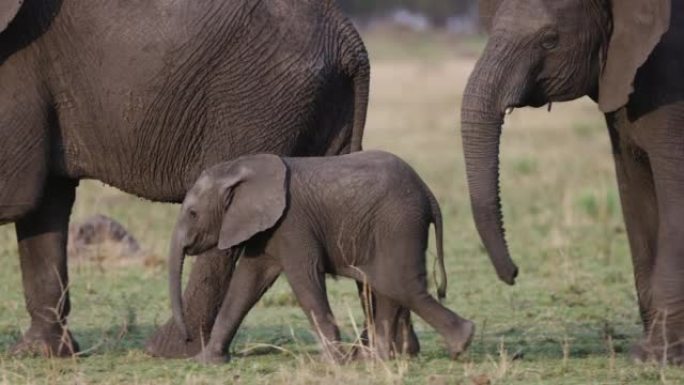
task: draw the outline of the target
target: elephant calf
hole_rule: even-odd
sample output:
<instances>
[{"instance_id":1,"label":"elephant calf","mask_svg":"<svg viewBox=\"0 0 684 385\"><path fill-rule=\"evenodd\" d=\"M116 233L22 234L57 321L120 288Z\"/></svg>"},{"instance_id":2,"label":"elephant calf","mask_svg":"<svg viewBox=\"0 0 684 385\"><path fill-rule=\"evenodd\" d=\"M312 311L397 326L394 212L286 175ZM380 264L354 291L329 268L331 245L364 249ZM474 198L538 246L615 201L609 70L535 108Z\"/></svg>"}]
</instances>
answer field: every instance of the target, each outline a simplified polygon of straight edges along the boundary
<instances>
[{"instance_id":1,"label":"elephant calf","mask_svg":"<svg viewBox=\"0 0 684 385\"><path fill-rule=\"evenodd\" d=\"M428 293L425 256L430 222L435 223L440 279L437 295L444 298L446 285L442 247L442 222L439 206L429 189L410 166L392 154L376 151L324 158L283 158L273 155L248 156L213 166L201 175L184 200L171 244L170 261L170 288L174 317L180 330L187 334L182 311L181 280L184 255L196 255L216 246L221 249L243 246L244 251L213 327L208 344L196 358L203 362L222 362L228 358L224 354L244 316L283 270L295 295L321 340L325 356L334 360L340 359L339 343L340 335L328 302L325 285L325 273L344 276L370 284L376 299L376 339L379 357L388 358L392 353L392 337L396 332L398 311L402 306L418 314L444 337L451 357L455 359L467 348L474 332L474 324L447 309Z\"/></svg>"}]
</instances>

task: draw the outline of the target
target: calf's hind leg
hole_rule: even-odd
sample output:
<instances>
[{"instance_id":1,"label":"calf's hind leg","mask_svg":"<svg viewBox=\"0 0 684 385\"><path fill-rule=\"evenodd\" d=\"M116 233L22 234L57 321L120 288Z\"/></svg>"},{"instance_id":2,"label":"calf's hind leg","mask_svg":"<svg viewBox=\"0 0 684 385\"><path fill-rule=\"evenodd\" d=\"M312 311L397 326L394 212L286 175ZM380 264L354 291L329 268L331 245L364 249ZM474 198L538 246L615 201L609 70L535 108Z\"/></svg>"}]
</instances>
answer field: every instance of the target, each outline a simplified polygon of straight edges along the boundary
<instances>
[{"instance_id":1,"label":"calf's hind leg","mask_svg":"<svg viewBox=\"0 0 684 385\"><path fill-rule=\"evenodd\" d=\"M470 343L475 331L474 323L449 310L428 293L425 260L425 243L408 244L404 241L413 237L397 234L399 238L387 243L378 249L387 255L379 255L367 273L372 287L378 294L389 298L398 304L409 309L417 314L440 333L445 340L451 358L455 359L466 350Z\"/></svg>"},{"instance_id":2,"label":"calf's hind leg","mask_svg":"<svg viewBox=\"0 0 684 385\"><path fill-rule=\"evenodd\" d=\"M394 300L381 294L376 291L375 295L376 301L376 305L374 317L375 339L375 346L378 357L384 360L393 358L397 355L401 355L405 354L413 356L417 354L419 350L419 342L413 329L410 317L410 310L401 306Z\"/></svg>"},{"instance_id":3,"label":"calf's hind leg","mask_svg":"<svg viewBox=\"0 0 684 385\"><path fill-rule=\"evenodd\" d=\"M357 281L357 287L366 320L360 339L363 344L367 346L369 343L369 322L372 321L374 325L380 325L387 324L392 325L391 334L391 340L386 340L387 344L384 348L388 353L388 357L396 353L414 356L420 352L420 344L412 325L410 310L400 306L390 299L385 297L381 300L377 298L377 293L372 292L372 290L364 290L362 282ZM382 354L379 355L383 358Z\"/></svg>"}]
</instances>

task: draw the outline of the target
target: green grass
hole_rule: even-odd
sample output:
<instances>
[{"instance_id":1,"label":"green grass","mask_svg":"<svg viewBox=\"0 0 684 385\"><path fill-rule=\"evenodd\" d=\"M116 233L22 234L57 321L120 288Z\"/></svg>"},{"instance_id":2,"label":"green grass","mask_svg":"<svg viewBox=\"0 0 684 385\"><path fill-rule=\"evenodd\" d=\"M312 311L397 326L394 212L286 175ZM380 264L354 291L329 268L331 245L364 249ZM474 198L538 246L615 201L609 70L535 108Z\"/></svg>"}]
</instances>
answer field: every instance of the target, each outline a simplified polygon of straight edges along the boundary
<instances>
[{"instance_id":1,"label":"green grass","mask_svg":"<svg viewBox=\"0 0 684 385\"><path fill-rule=\"evenodd\" d=\"M611 156L602 117L588 100L556 105L550 114L544 109L515 111L505 126L502 147L503 204L511 252L522 270L516 287L508 287L498 281L474 230L468 201L458 129L460 94L475 59L469 50L478 44L425 35L393 40L383 33L366 36L373 61L372 95L365 147L388 149L409 161L429 184L441 202L445 218L447 264L450 281L446 306L477 322L478 332L468 353L457 362L450 362L436 333L416 317L416 328L423 348L419 358L385 363L356 363L342 367L319 362L316 345L305 318L281 279L247 318L232 348L233 360L224 366L204 367L185 360L153 360L142 352L144 339L169 316L164 255L177 207L143 201L92 181L81 183L74 215L75 220L99 212L121 220L142 243L150 255L140 263L122 267L93 263L70 267L73 310L68 324L88 356L75 359L16 359L4 353L0 354L0 383L75 384L153 383L328 384L332 383L501 384L676 384L684 382L681 369L630 364L625 353L640 332L629 252L620 211ZM0 276L0 353L7 350L27 326L13 226L0 227L0 256L5 264ZM354 285L346 280L330 281L330 299L347 340L351 342L362 319Z\"/></svg>"}]
</instances>

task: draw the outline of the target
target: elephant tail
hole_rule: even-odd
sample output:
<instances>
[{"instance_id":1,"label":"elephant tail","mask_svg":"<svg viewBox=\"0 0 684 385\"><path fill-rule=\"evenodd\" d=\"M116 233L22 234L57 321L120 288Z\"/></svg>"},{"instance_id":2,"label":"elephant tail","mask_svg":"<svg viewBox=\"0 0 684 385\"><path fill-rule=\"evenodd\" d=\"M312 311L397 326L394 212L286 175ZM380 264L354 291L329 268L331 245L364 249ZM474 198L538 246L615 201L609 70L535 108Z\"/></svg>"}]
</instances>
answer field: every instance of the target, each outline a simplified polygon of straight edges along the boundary
<instances>
[{"instance_id":1,"label":"elephant tail","mask_svg":"<svg viewBox=\"0 0 684 385\"><path fill-rule=\"evenodd\" d=\"M437 285L437 294L440 301L446 297L447 283L447 278L444 259L443 238L443 225L441 209L437 200L432 192L425 186L430 205L432 219L435 229L436 248L437 254L435 261L435 266L433 269L434 279ZM439 280L436 278L439 272Z\"/></svg>"},{"instance_id":2,"label":"elephant tail","mask_svg":"<svg viewBox=\"0 0 684 385\"><path fill-rule=\"evenodd\" d=\"M367 111L369 100L370 66L367 55L364 48L364 54L359 57L359 63L353 76L354 98L354 103L353 124L351 146L351 152L362 151L362 143L367 115Z\"/></svg>"},{"instance_id":3,"label":"elephant tail","mask_svg":"<svg viewBox=\"0 0 684 385\"><path fill-rule=\"evenodd\" d=\"M340 29L341 42L339 47L340 63L343 73L351 79L352 83L354 101L353 106L352 138L350 144L350 151L353 152L361 151L369 101L370 75L370 62L367 50L358 32L351 21L340 14L341 18L341 31Z\"/></svg>"}]
</instances>

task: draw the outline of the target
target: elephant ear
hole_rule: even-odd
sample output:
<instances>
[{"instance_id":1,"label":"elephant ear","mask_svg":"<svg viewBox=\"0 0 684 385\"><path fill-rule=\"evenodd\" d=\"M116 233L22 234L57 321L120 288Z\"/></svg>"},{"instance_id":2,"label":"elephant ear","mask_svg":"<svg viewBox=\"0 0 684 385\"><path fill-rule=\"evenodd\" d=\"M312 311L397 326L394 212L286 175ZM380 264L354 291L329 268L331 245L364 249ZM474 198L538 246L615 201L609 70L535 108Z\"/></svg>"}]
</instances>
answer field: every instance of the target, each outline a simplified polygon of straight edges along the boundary
<instances>
[{"instance_id":1,"label":"elephant ear","mask_svg":"<svg viewBox=\"0 0 684 385\"><path fill-rule=\"evenodd\" d=\"M221 192L224 204L224 211L222 223L219 235L218 249L226 249L236 246L257 234L273 227L281 218L285 210L287 202L287 167L279 156L272 155L257 155L237 159L223 175L225 179L221 181Z\"/></svg>"},{"instance_id":2,"label":"elephant ear","mask_svg":"<svg viewBox=\"0 0 684 385\"><path fill-rule=\"evenodd\" d=\"M612 112L627 104L629 97L633 90L633 82L638 69L643 65L665 32L669 29L670 21L671 0L611 0L613 28L608 48L606 61L600 77L599 88L599 107L604 112Z\"/></svg>"},{"instance_id":3,"label":"elephant ear","mask_svg":"<svg viewBox=\"0 0 684 385\"><path fill-rule=\"evenodd\" d=\"M496 12L500 5L503 0L480 0L478 4L479 8L480 26L484 28L488 33L491 32L493 19Z\"/></svg>"},{"instance_id":4,"label":"elephant ear","mask_svg":"<svg viewBox=\"0 0 684 385\"><path fill-rule=\"evenodd\" d=\"M0 33L5 30L16 15L21 7L23 0L0 0Z\"/></svg>"}]
</instances>

